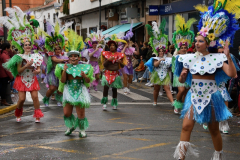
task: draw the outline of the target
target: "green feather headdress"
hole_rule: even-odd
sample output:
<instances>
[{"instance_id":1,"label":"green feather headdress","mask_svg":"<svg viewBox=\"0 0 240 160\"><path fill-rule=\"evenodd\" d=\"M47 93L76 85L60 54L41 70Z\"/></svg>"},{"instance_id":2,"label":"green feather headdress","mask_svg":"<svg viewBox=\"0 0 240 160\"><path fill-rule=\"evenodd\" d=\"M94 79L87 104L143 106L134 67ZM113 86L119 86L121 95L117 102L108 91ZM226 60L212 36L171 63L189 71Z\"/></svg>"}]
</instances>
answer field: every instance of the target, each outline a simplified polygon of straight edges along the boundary
<instances>
[{"instance_id":1,"label":"green feather headdress","mask_svg":"<svg viewBox=\"0 0 240 160\"><path fill-rule=\"evenodd\" d=\"M24 52L22 45L26 42L31 42L31 45L33 45L34 41L34 31L32 27L27 20L26 15L19 7L15 6L12 8L6 8L5 11L8 12L9 16L10 17L6 16L0 17L0 24L3 24L9 30L7 40L10 41L11 41L12 45L14 45L20 52L22 55Z\"/></svg>"},{"instance_id":2,"label":"green feather headdress","mask_svg":"<svg viewBox=\"0 0 240 160\"><path fill-rule=\"evenodd\" d=\"M72 54L80 54L80 52L84 49L85 45L83 41L83 38L80 36L74 31L69 29L67 34L66 37L68 38L68 42L66 46L66 51L68 52L68 56L70 56Z\"/></svg>"},{"instance_id":3,"label":"green feather headdress","mask_svg":"<svg viewBox=\"0 0 240 160\"><path fill-rule=\"evenodd\" d=\"M164 19L163 19L159 27L159 29L156 22L152 22L152 26L151 26L148 24L145 26L148 32L149 37L150 35L149 43L151 46L153 50L154 54L158 55L158 51L156 50L161 49L167 50L166 49L168 45L168 36L164 34L164 32L166 24L166 20Z\"/></svg>"},{"instance_id":4,"label":"green feather headdress","mask_svg":"<svg viewBox=\"0 0 240 160\"><path fill-rule=\"evenodd\" d=\"M189 49L192 45L192 43L194 40L195 35L194 34L190 29L193 23L197 21L196 19L192 18L187 21L187 23L186 23L184 18L178 14L175 17L176 30L173 35L173 43L178 50L179 50L182 45L186 45Z\"/></svg>"}]
</instances>

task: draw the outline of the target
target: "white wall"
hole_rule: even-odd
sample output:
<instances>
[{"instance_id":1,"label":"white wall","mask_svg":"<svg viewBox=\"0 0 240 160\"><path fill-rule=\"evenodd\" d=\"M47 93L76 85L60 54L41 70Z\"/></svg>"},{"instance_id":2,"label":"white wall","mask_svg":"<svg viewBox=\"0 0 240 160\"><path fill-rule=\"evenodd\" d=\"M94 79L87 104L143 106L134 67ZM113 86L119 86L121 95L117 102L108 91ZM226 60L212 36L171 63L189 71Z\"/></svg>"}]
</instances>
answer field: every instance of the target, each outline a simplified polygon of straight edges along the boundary
<instances>
[{"instance_id":1,"label":"white wall","mask_svg":"<svg viewBox=\"0 0 240 160\"><path fill-rule=\"evenodd\" d=\"M89 27L98 27L99 30L99 12L95 12L93 13L87 14L82 16L82 24L81 29L87 28L88 30L88 34L89 32ZM101 22L107 22L107 20L105 20L105 11L101 11Z\"/></svg>"},{"instance_id":2,"label":"white wall","mask_svg":"<svg viewBox=\"0 0 240 160\"><path fill-rule=\"evenodd\" d=\"M99 7L99 0L97 0L93 2L92 2L89 0L74 0L74 2L69 1L70 5L70 14L78 13L84 11L86 11L90 9L97 8ZM102 6L116 2L120 2L122 0L102 0L101 4Z\"/></svg>"},{"instance_id":3,"label":"white wall","mask_svg":"<svg viewBox=\"0 0 240 160\"><path fill-rule=\"evenodd\" d=\"M159 0L146 0L146 6L148 9L149 5L160 5L161 3L161 1Z\"/></svg>"},{"instance_id":4,"label":"white wall","mask_svg":"<svg viewBox=\"0 0 240 160\"><path fill-rule=\"evenodd\" d=\"M53 6L45 9L40 10L42 11L35 11L35 15L36 21L37 19L40 24L40 28L43 29L44 29L43 23L44 17L45 15L45 19L48 20L49 20L48 17L48 13L50 13L50 21L53 22L53 15L55 12L55 10Z\"/></svg>"}]
</instances>

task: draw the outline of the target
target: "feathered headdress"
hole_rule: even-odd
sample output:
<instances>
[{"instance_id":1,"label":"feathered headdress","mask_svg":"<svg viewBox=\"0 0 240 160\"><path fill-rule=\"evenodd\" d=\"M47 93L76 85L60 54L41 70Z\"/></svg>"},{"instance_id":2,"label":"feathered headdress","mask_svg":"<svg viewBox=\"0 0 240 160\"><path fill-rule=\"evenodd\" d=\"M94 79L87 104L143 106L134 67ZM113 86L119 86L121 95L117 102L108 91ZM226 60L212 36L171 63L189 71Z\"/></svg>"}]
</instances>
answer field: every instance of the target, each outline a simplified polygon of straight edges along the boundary
<instances>
[{"instance_id":1,"label":"feathered headdress","mask_svg":"<svg viewBox=\"0 0 240 160\"><path fill-rule=\"evenodd\" d=\"M41 50L42 52L44 50L45 44L45 39L40 36L39 35L37 39L35 39L35 43Z\"/></svg>"},{"instance_id":2,"label":"feathered headdress","mask_svg":"<svg viewBox=\"0 0 240 160\"><path fill-rule=\"evenodd\" d=\"M34 39L34 31L32 27L27 20L26 15L19 7L15 6L12 8L6 8L5 11L8 12L9 16L0 17L0 24L2 24L6 27L8 28L8 36L7 40L12 42L12 46L13 44L20 52L22 55L24 52L22 45L26 42L31 42L31 45L33 45Z\"/></svg>"},{"instance_id":3,"label":"feathered headdress","mask_svg":"<svg viewBox=\"0 0 240 160\"><path fill-rule=\"evenodd\" d=\"M152 26L151 26L148 24L147 23L146 28L150 37L149 42L149 43L153 49L153 52L157 55L158 55L158 51L156 50L161 49L165 49L165 51L168 45L168 36L164 34L165 27L166 23L166 21L164 18L161 23L159 29L156 22L152 22Z\"/></svg>"},{"instance_id":4,"label":"feathered headdress","mask_svg":"<svg viewBox=\"0 0 240 160\"><path fill-rule=\"evenodd\" d=\"M228 37L232 37L239 28L239 27L236 20L240 18L240 1L238 0L214 0L214 4L211 6L207 8L207 7L203 5L198 5L194 7L201 12L201 19L200 19L198 27L200 31L199 31L198 35L202 35L210 45L212 47L216 46L216 41L219 39L223 39L221 40L226 41ZM233 38L230 39L233 40Z\"/></svg>"},{"instance_id":5,"label":"feathered headdress","mask_svg":"<svg viewBox=\"0 0 240 160\"><path fill-rule=\"evenodd\" d=\"M129 41L133 36L134 35L132 31L133 26L133 22L130 27L130 29L126 34L126 36L124 32L121 32L115 35L119 38L117 39L120 39L125 40L126 44L128 40Z\"/></svg>"},{"instance_id":6,"label":"feathered headdress","mask_svg":"<svg viewBox=\"0 0 240 160\"><path fill-rule=\"evenodd\" d=\"M85 43L86 41L91 48L93 43L98 43L98 46L96 47L102 46L100 47L104 48L106 44L105 39L105 35L104 37L101 30L98 30L96 34L96 32L90 33L92 34L87 34L87 39L86 37Z\"/></svg>"},{"instance_id":7,"label":"feathered headdress","mask_svg":"<svg viewBox=\"0 0 240 160\"><path fill-rule=\"evenodd\" d=\"M45 48L49 51L53 52L55 48L59 46L59 47L63 48L64 44L65 44L65 40L62 34L63 34L63 30L61 34L60 23L58 20L57 20L54 26L50 21L47 21L46 26L47 24L47 32L45 32L41 30L40 30L46 38L45 43Z\"/></svg>"},{"instance_id":8,"label":"feathered headdress","mask_svg":"<svg viewBox=\"0 0 240 160\"><path fill-rule=\"evenodd\" d=\"M184 18L178 14L175 16L176 28L177 30L174 32L173 37L173 42L175 46L175 49L176 47L178 51L183 44L189 48L192 46L192 42L193 42L195 37L194 33L190 29L193 23L197 21L196 19L192 18L187 21L187 23L186 23Z\"/></svg>"},{"instance_id":9,"label":"feathered headdress","mask_svg":"<svg viewBox=\"0 0 240 160\"><path fill-rule=\"evenodd\" d=\"M74 31L69 29L68 32L67 36L68 40L68 42L66 46L66 51L68 52L67 55L70 56L72 54L78 54L78 56L83 49L84 49L85 45L81 36L80 36Z\"/></svg>"}]
</instances>

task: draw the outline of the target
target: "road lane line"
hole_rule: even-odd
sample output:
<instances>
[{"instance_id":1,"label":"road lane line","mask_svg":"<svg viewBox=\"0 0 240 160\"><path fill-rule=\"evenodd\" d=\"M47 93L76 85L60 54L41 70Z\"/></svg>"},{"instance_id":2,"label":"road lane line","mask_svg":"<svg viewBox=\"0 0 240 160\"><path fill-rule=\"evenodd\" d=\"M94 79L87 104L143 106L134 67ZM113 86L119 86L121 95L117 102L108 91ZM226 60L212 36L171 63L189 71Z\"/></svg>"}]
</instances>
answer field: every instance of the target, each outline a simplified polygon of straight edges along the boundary
<instances>
[{"instance_id":1,"label":"road lane line","mask_svg":"<svg viewBox=\"0 0 240 160\"><path fill-rule=\"evenodd\" d=\"M137 148L134 149L121 152L112 154L113 155L120 156L128 153L135 152L142 150L144 150L158 147L167 145L172 144L174 143L170 142L168 143L160 143L156 144L143 147Z\"/></svg>"},{"instance_id":2,"label":"road lane line","mask_svg":"<svg viewBox=\"0 0 240 160\"><path fill-rule=\"evenodd\" d=\"M124 95L124 91L121 89L119 90L117 90L117 92L123 95L132 99L136 101L150 101L150 99L139 94L132 92L129 93L131 94Z\"/></svg>"}]
</instances>

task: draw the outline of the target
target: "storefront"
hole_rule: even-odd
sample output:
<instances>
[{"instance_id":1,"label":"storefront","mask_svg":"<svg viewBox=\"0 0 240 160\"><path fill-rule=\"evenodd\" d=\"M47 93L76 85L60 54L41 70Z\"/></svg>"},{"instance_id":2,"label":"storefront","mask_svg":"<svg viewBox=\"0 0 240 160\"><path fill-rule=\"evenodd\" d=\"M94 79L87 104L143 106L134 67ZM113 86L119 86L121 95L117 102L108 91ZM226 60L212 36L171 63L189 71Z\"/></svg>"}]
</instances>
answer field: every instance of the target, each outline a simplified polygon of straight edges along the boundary
<instances>
[{"instance_id":1,"label":"storefront","mask_svg":"<svg viewBox=\"0 0 240 160\"><path fill-rule=\"evenodd\" d=\"M167 25L166 23L165 34L167 34L169 36L169 40L171 44L172 42L172 38L173 34L176 30L175 23L175 18L176 14L178 14L182 15L185 19L186 21L191 18L194 18L198 21L194 23L191 29L192 30L193 30L195 34L198 32L198 27L197 29L198 22L200 19L200 14L199 12L195 10L194 6L198 4L204 4L205 2L205 0L180 0L176 1L170 0L165 0L167 1L162 1L162 4L158 6L149 6L149 15L152 16L160 15L160 19L166 19ZM209 0L208 2L210 2L207 4L211 5L213 4L213 0ZM173 3L168 3L168 2L172 2Z\"/></svg>"}]
</instances>

